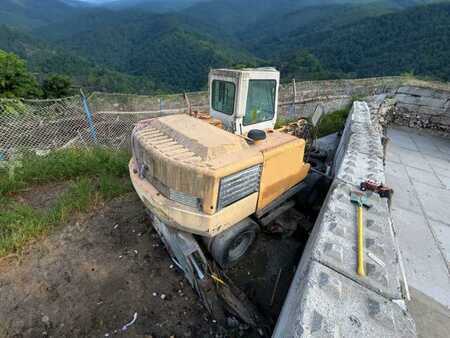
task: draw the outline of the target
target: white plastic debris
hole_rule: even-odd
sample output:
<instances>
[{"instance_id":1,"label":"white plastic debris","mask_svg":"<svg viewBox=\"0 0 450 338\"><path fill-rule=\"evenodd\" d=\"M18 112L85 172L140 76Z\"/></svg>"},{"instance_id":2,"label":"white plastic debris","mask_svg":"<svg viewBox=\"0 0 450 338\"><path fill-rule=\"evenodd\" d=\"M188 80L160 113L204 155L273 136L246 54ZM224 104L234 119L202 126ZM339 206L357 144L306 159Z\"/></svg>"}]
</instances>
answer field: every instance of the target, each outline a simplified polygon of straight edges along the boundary
<instances>
[{"instance_id":1,"label":"white plastic debris","mask_svg":"<svg viewBox=\"0 0 450 338\"><path fill-rule=\"evenodd\" d=\"M138 314L137 313L136 311L133 316L133 319L128 323L123 326L121 330L124 331L126 331L128 328L129 327L134 324L137 319Z\"/></svg>"},{"instance_id":2,"label":"white plastic debris","mask_svg":"<svg viewBox=\"0 0 450 338\"><path fill-rule=\"evenodd\" d=\"M129 327L133 325L137 319L138 314L135 312L131 321L128 323L122 326L122 329L121 327L120 331L126 331ZM112 335L111 333L106 333L105 332L104 337L110 337ZM112 332L114 333L112 334L116 334L119 332L119 329L117 329Z\"/></svg>"},{"instance_id":3,"label":"white plastic debris","mask_svg":"<svg viewBox=\"0 0 450 338\"><path fill-rule=\"evenodd\" d=\"M113 228L114 230L118 228L119 226L119 224L115 224Z\"/></svg>"},{"instance_id":4,"label":"white plastic debris","mask_svg":"<svg viewBox=\"0 0 450 338\"><path fill-rule=\"evenodd\" d=\"M166 295L165 294L161 294L161 296L160 296L162 300L166 299Z\"/></svg>"}]
</instances>

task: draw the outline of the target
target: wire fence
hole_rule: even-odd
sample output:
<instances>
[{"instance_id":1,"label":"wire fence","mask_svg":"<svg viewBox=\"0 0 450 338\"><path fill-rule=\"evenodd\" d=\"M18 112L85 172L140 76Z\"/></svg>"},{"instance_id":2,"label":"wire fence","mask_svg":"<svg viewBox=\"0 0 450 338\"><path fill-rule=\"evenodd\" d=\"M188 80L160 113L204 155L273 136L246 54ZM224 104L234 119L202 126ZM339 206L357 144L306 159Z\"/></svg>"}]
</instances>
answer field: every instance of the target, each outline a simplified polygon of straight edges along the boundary
<instances>
[{"instance_id":1,"label":"wire fence","mask_svg":"<svg viewBox=\"0 0 450 338\"><path fill-rule=\"evenodd\" d=\"M134 125L140 120L164 115L185 113L207 109L207 93L193 93L177 95L157 96L157 97L121 94L94 93L87 98L81 95L61 99L47 100L0 99L0 160L9 160L21 154L25 151L32 151L39 154L44 154L52 150L70 147L103 146L116 149L129 147L130 137Z\"/></svg>"},{"instance_id":2,"label":"wire fence","mask_svg":"<svg viewBox=\"0 0 450 338\"><path fill-rule=\"evenodd\" d=\"M94 92L88 97L81 95L61 99L49 100L0 99L0 161L13 159L25 151L32 151L39 154L44 154L52 150L70 147L83 147L97 145L115 149L129 147L131 131L137 122L144 119L171 114L208 112L208 92L199 92L158 96L149 96L122 94L115 94ZM398 88L401 78L374 78L373 79L303 82L285 84L280 86L279 99L279 115L290 118L310 116L320 107L325 113L339 109L348 104L354 95L371 95L381 92L386 92Z\"/></svg>"}]
</instances>

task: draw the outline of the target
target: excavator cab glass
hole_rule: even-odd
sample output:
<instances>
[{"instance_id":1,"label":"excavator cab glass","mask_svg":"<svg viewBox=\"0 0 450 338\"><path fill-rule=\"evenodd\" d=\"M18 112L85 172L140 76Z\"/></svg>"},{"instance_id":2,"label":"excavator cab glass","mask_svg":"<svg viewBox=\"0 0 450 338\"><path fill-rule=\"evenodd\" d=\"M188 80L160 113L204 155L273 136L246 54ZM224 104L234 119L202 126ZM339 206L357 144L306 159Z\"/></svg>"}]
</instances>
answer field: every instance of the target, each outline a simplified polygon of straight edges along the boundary
<instances>
[{"instance_id":1,"label":"excavator cab glass","mask_svg":"<svg viewBox=\"0 0 450 338\"><path fill-rule=\"evenodd\" d=\"M243 125L246 126L272 120L275 114L276 80L250 80L249 82L245 114L243 120Z\"/></svg>"},{"instance_id":2,"label":"excavator cab glass","mask_svg":"<svg viewBox=\"0 0 450 338\"><path fill-rule=\"evenodd\" d=\"M212 108L216 111L225 114L229 115L233 115L234 111L234 107L236 86L233 82L222 81L218 80L214 80L212 83Z\"/></svg>"}]
</instances>

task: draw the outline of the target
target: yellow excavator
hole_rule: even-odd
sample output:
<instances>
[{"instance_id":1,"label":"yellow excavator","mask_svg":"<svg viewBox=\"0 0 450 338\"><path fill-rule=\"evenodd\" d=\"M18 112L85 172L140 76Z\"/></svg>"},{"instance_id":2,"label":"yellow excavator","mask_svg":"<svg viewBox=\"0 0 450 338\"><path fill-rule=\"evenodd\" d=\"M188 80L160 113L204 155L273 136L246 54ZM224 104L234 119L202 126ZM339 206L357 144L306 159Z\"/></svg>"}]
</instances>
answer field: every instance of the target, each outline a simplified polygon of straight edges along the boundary
<instances>
[{"instance_id":1,"label":"yellow excavator","mask_svg":"<svg viewBox=\"0 0 450 338\"><path fill-rule=\"evenodd\" d=\"M225 302L230 310L249 324L256 324L258 317L247 308L238 305L245 299L220 270L234 263L244 256L255 239L260 228L266 226L293 206L292 200L305 186L304 181L310 170L310 164L304 162L305 140L285 132L274 130L277 119L278 95L280 76L275 68L238 69L213 69L209 75L209 116L205 119L186 114L166 116L142 121L135 127L132 136L133 157L129 164L130 176L136 192L151 214L153 224L174 261L201 297L207 308L216 316L221 317L217 312L217 302Z\"/></svg>"}]
</instances>

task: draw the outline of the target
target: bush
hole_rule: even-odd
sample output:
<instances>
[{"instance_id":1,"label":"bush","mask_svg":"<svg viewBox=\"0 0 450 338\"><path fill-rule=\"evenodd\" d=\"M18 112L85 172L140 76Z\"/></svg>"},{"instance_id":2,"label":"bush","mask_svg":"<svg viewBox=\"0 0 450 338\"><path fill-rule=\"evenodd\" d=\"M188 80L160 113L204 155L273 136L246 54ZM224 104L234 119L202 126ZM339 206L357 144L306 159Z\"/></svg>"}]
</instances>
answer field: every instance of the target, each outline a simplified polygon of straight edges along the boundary
<instances>
[{"instance_id":1,"label":"bush","mask_svg":"<svg viewBox=\"0 0 450 338\"><path fill-rule=\"evenodd\" d=\"M351 108L351 106L331 113L324 116L320 122L318 128L318 137L321 137L338 132L345 126L346 120Z\"/></svg>"},{"instance_id":2,"label":"bush","mask_svg":"<svg viewBox=\"0 0 450 338\"><path fill-rule=\"evenodd\" d=\"M0 50L0 97L12 98L19 97L38 97L42 93L34 76L28 72L26 62L12 53L8 53Z\"/></svg>"},{"instance_id":3,"label":"bush","mask_svg":"<svg viewBox=\"0 0 450 338\"><path fill-rule=\"evenodd\" d=\"M60 98L69 96L71 93L71 89L72 83L70 78L66 76L62 75L52 75L45 79L42 85L43 92L45 98L49 99L50 98Z\"/></svg>"}]
</instances>

